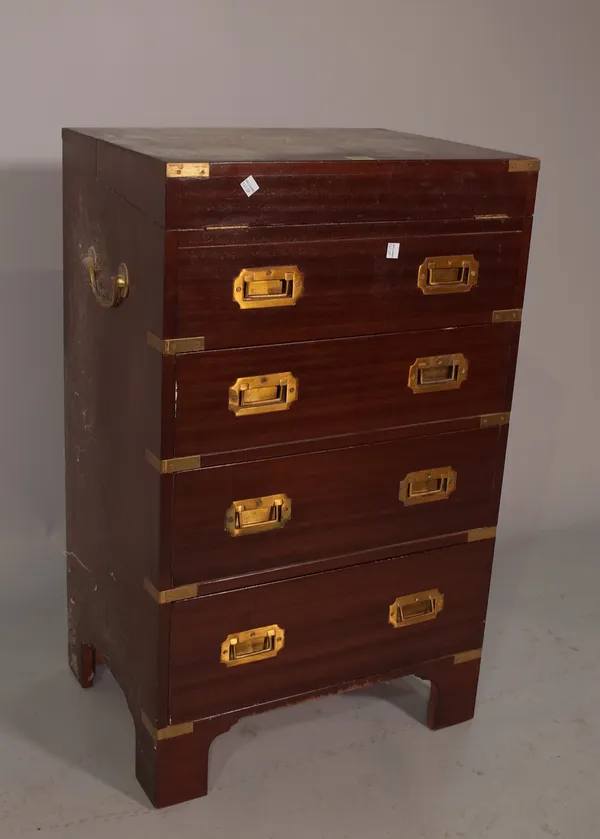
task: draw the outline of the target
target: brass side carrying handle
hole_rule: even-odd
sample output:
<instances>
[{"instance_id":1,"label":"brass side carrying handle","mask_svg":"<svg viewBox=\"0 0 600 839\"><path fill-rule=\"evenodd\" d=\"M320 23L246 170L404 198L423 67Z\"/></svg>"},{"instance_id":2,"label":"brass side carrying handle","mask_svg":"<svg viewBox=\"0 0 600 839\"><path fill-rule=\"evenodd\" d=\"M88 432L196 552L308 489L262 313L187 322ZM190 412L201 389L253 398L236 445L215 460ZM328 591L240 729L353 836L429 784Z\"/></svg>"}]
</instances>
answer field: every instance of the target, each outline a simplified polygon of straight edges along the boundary
<instances>
[{"instance_id":1,"label":"brass side carrying handle","mask_svg":"<svg viewBox=\"0 0 600 839\"><path fill-rule=\"evenodd\" d=\"M458 389L467 378L469 361L461 352L449 355L443 355L417 358L409 369L408 386L417 394L448 390Z\"/></svg>"},{"instance_id":2,"label":"brass side carrying handle","mask_svg":"<svg viewBox=\"0 0 600 839\"><path fill-rule=\"evenodd\" d=\"M283 647L285 640L285 630L275 624L228 635L221 646L220 661L228 667L250 663L276 656Z\"/></svg>"},{"instance_id":3,"label":"brass side carrying handle","mask_svg":"<svg viewBox=\"0 0 600 839\"><path fill-rule=\"evenodd\" d=\"M294 306L304 291L304 278L298 267L294 265L285 265L243 269L233 281L233 301L237 303L241 309L266 308L288 306Z\"/></svg>"},{"instance_id":4,"label":"brass side carrying handle","mask_svg":"<svg viewBox=\"0 0 600 839\"><path fill-rule=\"evenodd\" d=\"M278 373L258 376L238 378L229 389L229 410L233 411L236 416L243 416L288 410L298 397L298 382L291 372Z\"/></svg>"},{"instance_id":5,"label":"brass side carrying handle","mask_svg":"<svg viewBox=\"0 0 600 839\"><path fill-rule=\"evenodd\" d=\"M225 518L225 530L232 536L254 534L283 528L291 517L291 499L283 493L256 498L234 501L226 511Z\"/></svg>"},{"instance_id":6,"label":"brass side carrying handle","mask_svg":"<svg viewBox=\"0 0 600 839\"><path fill-rule=\"evenodd\" d=\"M417 284L424 294L442 294L468 292L477 284L479 264L473 254L468 255L444 256L426 258L419 267Z\"/></svg>"},{"instance_id":7,"label":"brass side carrying handle","mask_svg":"<svg viewBox=\"0 0 600 839\"><path fill-rule=\"evenodd\" d=\"M400 484L399 500L406 506L439 501L449 498L456 488L457 474L452 467L448 466L412 472L408 473Z\"/></svg>"},{"instance_id":8,"label":"brass side carrying handle","mask_svg":"<svg viewBox=\"0 0 600 839\"><path fill-rule=\"evenodd\" d=\"M444 596L437 588L398 597L389 607L389 622L395 629L435 619L443 608Z\"/></svg>"},{"instance_id":9,"label":"brass side carrying handle","mask_svg":"<svg viewBox=\"0 0 600 839\"><path fill-rule=\"evenodd\" d=\"M117 306L128 296L129 290L129 278L127 266L123 263L119 265L117 276L111 278L111 290L107 291L99 284L99 274L100 270L97 255L94 247L90 247L87 256L82 259L89 272L89 280L92 291L97 302L104 308L112 308Z\"/></svg>"}]
</instances>

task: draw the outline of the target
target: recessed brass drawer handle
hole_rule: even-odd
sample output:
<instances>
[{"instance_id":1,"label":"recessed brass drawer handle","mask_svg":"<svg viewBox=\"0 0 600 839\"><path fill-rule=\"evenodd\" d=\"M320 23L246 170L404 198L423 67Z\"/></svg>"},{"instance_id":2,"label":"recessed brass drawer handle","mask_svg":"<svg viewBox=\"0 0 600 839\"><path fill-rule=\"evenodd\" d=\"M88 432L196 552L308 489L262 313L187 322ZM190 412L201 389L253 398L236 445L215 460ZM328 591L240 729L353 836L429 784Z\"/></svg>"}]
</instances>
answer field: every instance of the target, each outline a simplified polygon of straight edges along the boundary
<instances>
[{"instance_id":1,"label":"recessed brass drawer handle","mask_svg":"<svg viewBox=\"0 0 600 839\"><path fill-rule=\"evenodd\" d=\"M229 390L229 410L233 411L236 416L243 416L288 410L298 397L298 382L291 372L285 372L259 376L238 378Z\"/></svg>"},{"instance_id":2,"label":"recessed brass drawer handle","mask_svg":"<svg viewBox=\"0 0 600 839\"><path fill-rule=\"evenodd\" d=\"M277 529L284 527L291 517L291 499L286 495L282 493L263 497L238 501L234 501L225 513L225 529L231 536L254 534Z\"/></svg>"},{"instance_id":3,"label":"recessed brass drawer handle","mask_svg":"<svg viewBox=\"0 0 600 839\"><path fill-rule=\"evenodd\" d=\"M285 266L270 266L258 268L243 269L235 279L233 285L233 300L243 309L278 307L295 305L303 292L304 284L304 277L296 265L287 265Z\"/></svg>"},{"instance_id":4,"label":"recessed brass drawer handle","mask_svg":"<svg viewBox=\"0 0 600 839\"><path fill-rule=\"evenodd\" d=\"M443 355L417 358L409 369L408 385L416 394L458 389L467 378L469 362L461 352L449 355Z\"/></svg>"},{"instance_id":5,"label":"recessed brass drawer handle","mask_svg":"<svg viewBox=\"0 0 600 839\"><path fill-rule=\"evenodd\" d=\"M250 663L276 656L283 647L285 638L285 631L276 624L228 635L221 647L220 661L228 667Z\"/></svg>"},{"instance_id":6,"label":"recessed brass drawer handle","mask_svg":"<svg viewBox=\"0 0 600 839\"><path fill-rule=\"evenodd\" d=\"M389 607L389 622L395 629L435 619L443 608L444 596L438 589L433 589L398 597Z\"/></svg>"},{"instance_id":7,"label":"recessed brass drawer handle","mask_svg":"<svg viewBox=\"0 0 600 839\"><path fill-rule=\"evenodd\" d=\"M457 474L450 466L412 472L408 473L400 484L399 500L407 506L438 501L446 499L456 490Z\"/></svg>"},{"instance_id":8,"label":"recessed brass drawer handle","mask_svg":"<svg viewBox=\"0 0 600 839\"><path fill-rule=\"evenodd\" d=\"M111 278L111 288L110 292L106 291L99 283L99 276L100 268L98 258L94 248L90 246L87 256L82 260L89 273L89 280L92 291L97 302L104 308L112 308L117 306L128 296L129 290L129 279L127 266L123 263L119 265L117 276Z\"/></svg>"},{"instance_id":9,"label":"recessed brass drawer handle","mask_svg":"<svg viewBox=\"0 0 600 839\"><path fill-rule=\"evenodd\" d=\"M424 294L442 294L467 292L477 284L479 263L472 254L470 255L444 256L428 258L419 266L418 275L418 286Z\"/></svg>"}]
</instances>

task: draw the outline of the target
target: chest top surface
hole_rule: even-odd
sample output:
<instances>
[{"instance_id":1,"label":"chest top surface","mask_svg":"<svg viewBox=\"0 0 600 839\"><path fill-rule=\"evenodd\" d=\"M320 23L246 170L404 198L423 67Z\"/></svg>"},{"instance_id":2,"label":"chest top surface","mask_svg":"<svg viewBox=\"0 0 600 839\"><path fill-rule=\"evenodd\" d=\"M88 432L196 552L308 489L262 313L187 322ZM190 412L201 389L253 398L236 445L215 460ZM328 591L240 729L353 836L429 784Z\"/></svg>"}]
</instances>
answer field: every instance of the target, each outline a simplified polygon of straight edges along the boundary
<instances>
[{"instance_id":1,"label":"chest top surface","mask_svg":"<svg viewBox=\"0 0 600 839\"><path fill-rule=\"evenodd\" d=\"M360 160L502 160L520 158L524 156L465 144L384 129L314 128L189 128L104 128L72 129L82 134L162 161L177 160L183 162L202 160L213 162Z\"/></svg>"}]
</instances>

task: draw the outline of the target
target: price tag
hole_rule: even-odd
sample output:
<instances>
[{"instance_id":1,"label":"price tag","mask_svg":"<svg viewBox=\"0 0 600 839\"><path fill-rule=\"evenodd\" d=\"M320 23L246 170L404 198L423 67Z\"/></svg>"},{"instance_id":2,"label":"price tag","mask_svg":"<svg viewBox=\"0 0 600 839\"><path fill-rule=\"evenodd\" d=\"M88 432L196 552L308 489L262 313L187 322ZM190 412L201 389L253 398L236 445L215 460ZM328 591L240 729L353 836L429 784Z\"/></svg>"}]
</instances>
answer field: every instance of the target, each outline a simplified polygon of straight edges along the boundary
<instances>
[{"instance_id":1,"label":"price tag","mask_svg":"<svg viewBox=\"0 0 600 839\"><path fill-rule=\"evenodd\" d=\"M251 197L259 188L259 186L254 177L250 175L240 184L245 193L246 193L247 197Z\"/></svg>"},{"instance_id":2,"label":"price tag","mask_svg":"<svg viewBox=\"0 0 600 839\"><path fill-rule=\"evenodd\" d=\"M390 242L387 246L386 259L396 259L399 257L400 243L394 243Z\"/></svg>"}]
</instances>

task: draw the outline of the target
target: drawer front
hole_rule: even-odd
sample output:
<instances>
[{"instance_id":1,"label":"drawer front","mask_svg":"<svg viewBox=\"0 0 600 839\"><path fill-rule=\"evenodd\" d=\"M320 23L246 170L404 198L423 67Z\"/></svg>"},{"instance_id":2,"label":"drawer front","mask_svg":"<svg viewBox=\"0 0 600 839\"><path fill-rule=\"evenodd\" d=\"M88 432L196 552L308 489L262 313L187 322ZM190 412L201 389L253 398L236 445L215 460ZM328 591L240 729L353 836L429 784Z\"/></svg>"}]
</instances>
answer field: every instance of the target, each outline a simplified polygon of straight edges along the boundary
<instances>
[{"instance_id":1,"label":"drawer front","mask_svg":"<svg viewBox=\"0 0 600 839\"><path fill-rule=\"evenodd\" d=\"M343 436L349 446L354 435L418 424L510 410L513 357L518 336L518 324L507 323L439 330L188 354L176 357L177 409L174 423L175 457L221 453L221 463L245 460L245 451L260 447L264 456L277 453L277 446L294 441L304 441L305 448L325 447L323 440Z\"/></svg>"},{"instance_id":2,"label":"drawer front","mask_svg":"<svg viewBox=\"0 0 600 839\"><path fill-rule=\"evenodd\" d=\"M174 724L391 671L413 663L481 647L493 552L493 542L477 542L215 595L173 604L171 615L171 635L169 716Z\"/></svg>"},{"instance_id":3,"label":"drawer front","mask_svg":"<svg viewBox=\"0 0 600 839\"><path fill-rule=\"evenodd\" d=\"M490 323L493 311L522 307L529 233L516 231L433 235L410 235L404 230L391 228L351 238L344 228L320 234L320 238L302 239L307 233L285 231L286 241L277 241L277 232L225 231L215 240L223 244L205 247L181 246L177 253L177 337L204 336L206 350L420 329ZM399 245L397 258L387 258L389 243ZM199 237L183 234L183 242Z\"/></svg>"},{"instance_id":4,"label":"drawer front","mask_svg":"<svg viewBox=\"0 0 600 839\"><path fill-rule=\"evenodd\" d=\"M360 446L174 474L172 571L174 586L212 580L388 547L391 556L402 543L496 524L507 427L501 427Z\"/></svg>"},{"instance_id":5,"label":"drawer front","mask_svg":"<svg viewBox=\"0 0 600 839\"><path fill-rule=\"evenodd\" d=\"M362 164L332 161L328 162L212 164L209 178L169 178L166 183L166 225L168 229L194 229L214 225L249 224L254 225L310 224L373 221L397 221L405 219L467 219L486 214L505 214L515 218L532 214L538 172L510 172L508 161L438 161L380 161ZM249 198L240 183L250 176L254 177L259 188Z\"/></svg>"}]
</instances>

